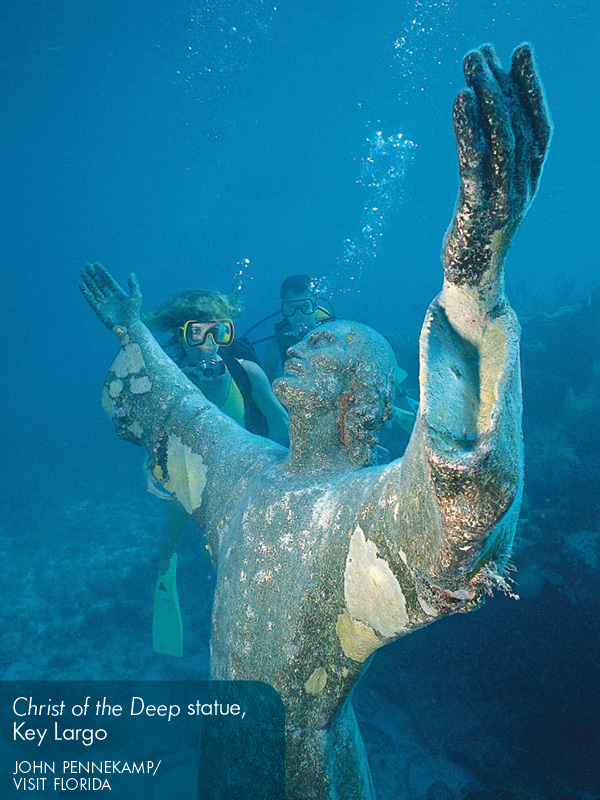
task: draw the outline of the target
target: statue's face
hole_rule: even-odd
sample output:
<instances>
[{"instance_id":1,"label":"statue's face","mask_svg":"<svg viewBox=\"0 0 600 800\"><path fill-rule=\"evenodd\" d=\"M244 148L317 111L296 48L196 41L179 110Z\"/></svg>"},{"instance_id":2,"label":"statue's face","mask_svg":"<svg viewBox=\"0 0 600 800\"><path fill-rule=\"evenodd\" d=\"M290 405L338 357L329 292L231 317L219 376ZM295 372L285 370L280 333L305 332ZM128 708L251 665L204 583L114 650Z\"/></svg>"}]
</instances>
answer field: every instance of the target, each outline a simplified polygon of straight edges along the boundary
<instances>
[{"instance_id":1,"label":"statue's face","mask_svg":"<svg viewBox=\"0 0 600 800\"><path fill-rule=\"evenodd\" d=\"M320 409L338 409L342 394L347 390L350 374L350 343L356 335L353 331L354 327L351 323L339 322L332 322L320 325L287 351L288 358L285 363L283 376L277 379L273 385L274 393L289 408L301 406L309 410L307 404Z\"/></svg>"}]
</instances>

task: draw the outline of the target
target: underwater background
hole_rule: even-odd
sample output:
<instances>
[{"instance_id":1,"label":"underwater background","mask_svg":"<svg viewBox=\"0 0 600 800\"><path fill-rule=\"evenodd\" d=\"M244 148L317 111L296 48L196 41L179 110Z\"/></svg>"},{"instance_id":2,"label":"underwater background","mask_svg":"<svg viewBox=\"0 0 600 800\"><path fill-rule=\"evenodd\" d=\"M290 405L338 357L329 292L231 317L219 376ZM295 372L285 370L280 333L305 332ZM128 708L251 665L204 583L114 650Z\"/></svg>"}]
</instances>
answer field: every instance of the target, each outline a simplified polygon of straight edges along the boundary
<instances>
[{"instance_id":1,"label":"underwater background","mask_svg":"<svg viewBox=\"0 0 600 800\"><path fill-rule=\"evenodd\" d=\"M417 336L426 307L441 286L440 248L458 190L451 108L455 93L464 85L460 63L466 50L490 40L506 67L517 43L533 41L554 122L554 137L538 196L507 258L507 291L522 320L526 458L525 498L513 559L518 600L497 595L475 614L447 618L380 651L354 695L378 797L423 800L595 800L599 797L600 569L600 319L598 210L600 109L597 101L600 4L594 0L439 0L337 0L240 0L2 1L1 47L2 315L3 362L0 556L4 566L0 627L0 679L193 679L206 677L213 571L192 528L180 549L179 583L186 637L183 659L155 655L151 646L152 607L163 506L145 491L140 452L118 440L100 408L100 389L118 345L89 310L76 288L83 262L100 260L122 281L135 269L148 308L183 288L241 289L247 306L239 331L279 307L279 283L293 272L321 276L339 317L363 321L389 336L408 375L407 388L417 394ZM271 333L270 321L255 333Z\"/></svg>"}]
</instances>

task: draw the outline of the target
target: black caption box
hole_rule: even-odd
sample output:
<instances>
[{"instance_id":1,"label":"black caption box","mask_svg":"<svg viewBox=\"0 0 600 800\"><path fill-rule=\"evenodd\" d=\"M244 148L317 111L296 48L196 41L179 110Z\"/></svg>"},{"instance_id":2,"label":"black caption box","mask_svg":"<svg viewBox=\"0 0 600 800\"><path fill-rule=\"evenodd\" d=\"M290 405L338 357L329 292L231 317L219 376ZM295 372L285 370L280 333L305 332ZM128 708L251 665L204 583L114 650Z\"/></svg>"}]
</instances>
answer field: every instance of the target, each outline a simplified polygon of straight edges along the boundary
<instances>
[{"instance_id":1,"label":"black caption box","mask_svg":"<svg viewBox=\"0 0 600 800\"><path fill-rule=\"evenodd\" d=\"M0 683L0 796L5 800L24 796L47 797L69 796L75 798L99 796L123 800L240 800L284 800L284 711L281 699L272 687L260 682L116 682L12 681Z\"/></svg>"}]
</instances>

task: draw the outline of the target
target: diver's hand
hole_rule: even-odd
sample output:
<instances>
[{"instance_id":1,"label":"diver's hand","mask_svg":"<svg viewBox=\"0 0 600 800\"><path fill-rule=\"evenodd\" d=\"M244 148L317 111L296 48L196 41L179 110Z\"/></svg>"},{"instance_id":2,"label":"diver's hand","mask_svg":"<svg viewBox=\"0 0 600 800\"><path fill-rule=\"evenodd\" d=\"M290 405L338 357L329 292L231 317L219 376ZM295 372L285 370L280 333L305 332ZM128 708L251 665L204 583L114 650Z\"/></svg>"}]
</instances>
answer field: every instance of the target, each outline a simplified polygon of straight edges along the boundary
<instances>
[{"instance_id":1,"label":"diver's hand","mask_svg":"<svg viewBox=\"0 0 600 800\"><path fill-rule=\"evenodd\" d=\"M453 220L445 238L442 255L446 280L453 284L477 285L490 267L501 282L502 264L515 232L531 204L537 189L552 130L551 122L545 101L543 88L534 62L531 45L523 44L513 52L510 73L504 72L491 45L484 45L466 55L463 66L468 88L458 93L454 105L454 123L460 174L460 190Z\"/></svg>"},{"instance_id":2,"label":"diver's hand","mask_svg":"<svg viewBox=\"0 0 600 800\"><path fill-rule=\"evenodd\" d=\"M89 304L101 320L111 331L119 336L125 334L128 327L140 319L140 310L142 297L137 279L133 273L129 275L128 280L130 295L128 296L111 275L101 264L97 262L93 264L86 264L79 287Z\"/></svg>"}]
</instances>

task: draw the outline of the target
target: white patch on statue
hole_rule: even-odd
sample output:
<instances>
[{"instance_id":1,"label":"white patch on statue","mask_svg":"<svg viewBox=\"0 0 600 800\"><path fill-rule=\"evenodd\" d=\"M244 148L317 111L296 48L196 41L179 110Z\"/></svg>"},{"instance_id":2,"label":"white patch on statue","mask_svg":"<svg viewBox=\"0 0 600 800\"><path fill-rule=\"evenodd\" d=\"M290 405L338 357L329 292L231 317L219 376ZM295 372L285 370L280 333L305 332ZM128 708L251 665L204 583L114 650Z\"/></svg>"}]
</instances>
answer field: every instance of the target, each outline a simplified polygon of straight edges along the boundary
<instances>
[{"instance_id":1,"label":"white patch on statue","mask_svg":"<svg viewBox=\"0 0 600 800\"><path fill-rule=\"evenodd\" d=\"M307 692L315 695L321 693L325 687L327 682L327 671L322 667L317 667L305 683L304 687Z\"/></svg>"},{"instance_id":2,"label":"white patch on statue","mask_svg":"<svg viewBox=\"0 0 600 800\"><path fill-rule=\"evenodd\" d=\"M148 376L143 376L139 378L133 377L130 380L130 391L134 394L140 394L145 393L151 390L152 384Z\"/></svg>"},{"instance_id":3,"label":"white patch on statue","mask_svg":"<svg viewBox=\"0 0 600 800\"><path fill-rule=\"evenodd\" d=\"M405 599L399 583L386 561L378 556L376 544L366 539L361 528L357 526L351 538L344 575L344 594L346 604L350 617L363 623L387 639L395 637L406 630L408 622Z\"/></svg>"},{"instance_id":4,"label":"white patch on statue","mask_svg":"<svg viewBox=\"0 0 600 800\"><path fill-rule=\"evenodd\" d=\"M123 388L123 383L119 378L110 382L109 389L109 393L112 398L118 397Z\"/></svg>"},{"instance_id":5,"label":"white patch on statue","mask_svg":"<svg viewBox=\"0 0 600 800\"><path fill-rule=\"evenodd\" d=\"M206 485L207 468L199 454L193 452L187 445L183 444L180 437L173 435L168 438L167 453L167 464L168 480L164 482L165 488L174 495L189 514L201 506L202 493Z\"/></svg>"},{"instance_id":6,"label":"white patch on statue","mask_svg":"<svg viewBox=\"0 0 600 800\"><path fill-rule=\"evenodd\" d=\"M145 366L145 364L140 346L136 342L122 347L117 356L110 370L119 378L124 378L131 374L139 373Z\"/></svg>"},{"instance_id":7,"label":"white patch on statue","mask_svg":"<svg viewBox=\"0 0 600 800\"><path fill-rule=\"evenodd\" d=\"M141 425L138 421L134 421L128 428L128 429L136 438L141 439L143 436L143 429Z\"/></svg>"},{"instance_id":8,"label":"white patch on statue","mask_svg":"<svg viewBox=\"0 0 600 800\"><path fill-rule=\"evenodd\" d=\"M316 526L318 530L329 531L334 523L334 517L339 507L332 498L332 493L328 490L324 495L315 501L312 516L311 526Z\"/></svg>"}]
</instances>

